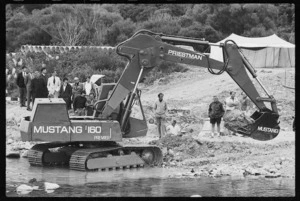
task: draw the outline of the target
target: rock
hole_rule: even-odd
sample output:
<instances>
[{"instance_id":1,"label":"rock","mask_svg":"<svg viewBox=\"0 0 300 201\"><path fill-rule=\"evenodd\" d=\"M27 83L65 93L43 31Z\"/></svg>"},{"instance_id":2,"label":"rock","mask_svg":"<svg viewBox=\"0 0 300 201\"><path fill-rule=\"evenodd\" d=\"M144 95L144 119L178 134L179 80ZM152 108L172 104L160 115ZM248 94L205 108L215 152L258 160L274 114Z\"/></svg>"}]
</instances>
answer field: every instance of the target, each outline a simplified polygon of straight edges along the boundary
<instances>
[{"instance_id":1,"label":"rock","mask_svg":"<svg viewBox=\"0 0 300 201\"><path fill-rule=\"evenodd\" d=\"M52 190L56 189L60 187L59 185L54 183L44 182L45 190Z\"/></svg>"},{"instance_id":2,"label":"rock","mask_svg":"<svg viewBox=\"0 0 300 201\"><path fill-rule=\"evenodd\" d=\"M44 190L48 193L53 193L55 191L53 190Z\"/></svg>"},{"instance_id":3,"label":"rock","mask_svg":"<svg viewBox=\"0 0 300 201\"><path fill-rule=\"evenodd\" d=\"M25 142L24 146L23 147L28 150L31 149L32 145L31 146L30 142Z\"/></svg>"},{"instance_id":4,"label":"rock","mask_svg":"<svg viewBox=\"0 0 300 201\"><path fill-rule=\"evenodd\" d=\"M30 179L28 183L33 183L37 181L36 178L32 178L34 179Z\"/></svg>"},{"instance_id":5,"label":"rock","mask_svg":"<svg viewBox=\"0 0 300 201\"><path fill-rule=\"evenodd\" d=\"M248 166L245 170L245 175L250 175L248 174L252 175L255 175L255 171L256 172L253 168L249 167Z\"/></svg>"},{"instance_id":6,"label":"rock","mask_svg":"<svg viewBox=\"0 0 300 201\"><path fill-rule=\"evenodd\" d=\"M165 155L168 153L167 147L163 147L165 148L162 148L162 152L164 156Z\"/></svg>"},{"instance_id":7,"label":"rock","mask_svg":"<svg viewBox=\"0 0 300 201\"><path fill-rule=\"evenodd\" d=\"M175 162L171 162L169 163L171 166L175 166L177 164Z\"/></svg>"},{"instance_id":8,"label":"rock","mask_svg":"<svg viewBox=\"0 0 300 201\"><path fill-rule=\"evenodd\" d=\"M174 156L174 151L171 149L169 149L168 152L170 155Z\"/></svg>"},{"instance_id":9,"label":"rock","mask_svg":"<svg viewBox=\"0 0 300 201\"><path fill-rule=\"evenodd\" d=\"M263 168L264 170L269 171L270 168L272 168L268 165L265 165Z\"/></svg>"},{"instance_id":10,"label":"rock","mask_svg":"<svg viewBox=\"0 0 300 201\"><path fill-rule=\"evenodd\" d=\"M11 138L7 140L7 144L9 144L13 143L13 140Z\"/></svg>"},{"instance_id":11,"label":"rock","mask_svg":"<svg viewBox=\"0 0 300 201\"><path fill-rule=\"evenodd\" d=\"M193 177L194 175L194 173L183 173L182 176L186 176Z\"/></svg>"},{"instance_id":12,"label":"rock","mask_svg":"<svg viewBox=\"0 0 300 201\"><path fill-rule=\"evenodd\" d=\"M278 170L282 168L280 164L275 164L275 168Z\"/></svg>"},{"instance_id":13,"label":"rock","mask_svg":"<svg viewBox=\"0 0 300 201\"><path fill-rule=\"evenodd\" d=\"M6 154L7 159L8 158L20 158L20 152L18 151L12 151Z\"/></svg>"},{"instance_id":14,"label":"rock","mask_svg":"<svg viewBox=\"0 0 300 201\"><path fill-rule=\"evenodd\" d=\"M28 150L26 150L22 153L21 157L26 158L28 157Z\"/></svg>"},{"instance_id":15,"label":"rock","mask_svg":"<svg viewBox=\"0 0 300 201\"><path fill-rule=\"evenodd\" d=\"M33 188L30 186L23 184L19 186L18 186L16 190L18 192L16 193L23 194L27 194L33 191Z\"/></svg>"},{"instance_id":16,"label":"rock","mask_svg":"<svg viewBox=\"0 0 300 201\"><path fill-rule=\"evenodd\" d=\"M39 186L33 186L33 188L32 186L33 190L38 190L39 188Z\"/></svg>"},{"instance_id":17,"label":"rock","mask_svg":"<svg viewBox=\"0 0 300 201\"><path fill-rule=\"evenodd\" d=\"M287 159L285 157L281 157L280 159L281 161L285 161Z\"/></svg>"},{"instance_id":18,"label":"rock","mask_svg":"<svg viewBox=\"0 0 300 201\"><path fill-rule=\"evenodd\" d=\"M277 178L281 176L281 175L277 173L278 174L268 174L264 176L267 178Z\"/></svg>"},{"instance_id":19,"label":"rock","mask_svg":"<svg viewBox=\"0 0 300 201\"><path fill-rule=\"evenodd\" d=\"M273 168L271 168L268 170L270 173L274 173L277 172L277 169Z\"/></svg>"}]
</instances>

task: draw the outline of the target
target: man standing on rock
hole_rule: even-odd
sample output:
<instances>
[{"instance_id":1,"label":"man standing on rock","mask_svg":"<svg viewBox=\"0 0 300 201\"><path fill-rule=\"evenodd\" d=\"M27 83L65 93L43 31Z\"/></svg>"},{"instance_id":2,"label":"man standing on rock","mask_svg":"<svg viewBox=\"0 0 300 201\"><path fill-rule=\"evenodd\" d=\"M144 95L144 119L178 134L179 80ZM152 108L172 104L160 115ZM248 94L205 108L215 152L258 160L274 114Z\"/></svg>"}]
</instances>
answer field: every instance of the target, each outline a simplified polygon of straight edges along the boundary
<instances>
[{"instance_id":1,"label":"man standing on rock","mask_svg":"<svg viewBox=\"0 0 300 201\"><path fill-rule=\"evenodd\" d=\"M165 124L167 108L167 104L163 99L163 93L159 93L158 96L158 100L155 102L154 107L154 111L157 124L159 136L159 138L163 137L166 131Z\"/></svg>"},{"instance_id":2,"label":"man standing on rock","mask_svg":"<svg viewBox=\"0 0 300 201\"><path fill-rule=\"evenodd\" d=\"M211 130L211 137L214 137L215 131L215 123L217 123L217 132L216 134L219 138L220 134L220 127L221 119L223 116L225 111L223 107L223 104L219 101L217 96L213 96L213 102L209 105L208 114L209 118L210 116Z\"/></svg>"}]
</instances>

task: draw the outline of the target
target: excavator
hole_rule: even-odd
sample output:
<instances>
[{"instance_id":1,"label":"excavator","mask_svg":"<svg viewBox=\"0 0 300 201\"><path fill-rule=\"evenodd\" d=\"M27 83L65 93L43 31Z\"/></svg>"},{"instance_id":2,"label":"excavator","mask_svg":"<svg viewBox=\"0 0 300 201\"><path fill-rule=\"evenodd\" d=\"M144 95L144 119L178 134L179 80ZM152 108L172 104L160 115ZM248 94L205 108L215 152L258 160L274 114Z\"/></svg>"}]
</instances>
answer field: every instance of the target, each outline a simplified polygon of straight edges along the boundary
<instances>
[{"instance_id":1,"label":"excavator","mask_svg":"<svg viewBox=\"0 0 300 201\"><path fill-rule=\"evenodd\" d=\"M69 116L63 99L44 98L35 100L31 116L25 116L21 122L20 129L22 141L31 141L42 142L35 145L28 151L28 160L31 166L44 166L67 165L71 170L86 171L99 171L116 169L133 168L148 166L160 166L162 162L162 152L159 147L150 145L140 145L124 146L120 144L123 138L134 138L147 135L147 124L141 102L141 91L137 87L147 73L164 61L190 65L207 68L210 73L217 75L226 72L247 95L258 108L251 117L254 121L249 125L238 128L233 131L260 141L270 140L276 137L280 131L276 101L269 93L258 78L255 70L244 56L236 43L230 39L218 45L223 51L223 62L212 59L205 53L184 49L179 46L183 44L192 46L197 45L209 46L217 45L201 39L175 36L152 32L148 30L140 30L127 40L116 46L117 54L127 58L128 62L120 78L117 83L103 83L102 89L93 108L93 116ZM267 97L260 96L249 76L250 74L257 81L264 91ZM138 105L142 114L142 118L135 118L132 114L133 105ZM270 103L271 109L266 106L266 102Z\"/></svg>"}]
</instances>

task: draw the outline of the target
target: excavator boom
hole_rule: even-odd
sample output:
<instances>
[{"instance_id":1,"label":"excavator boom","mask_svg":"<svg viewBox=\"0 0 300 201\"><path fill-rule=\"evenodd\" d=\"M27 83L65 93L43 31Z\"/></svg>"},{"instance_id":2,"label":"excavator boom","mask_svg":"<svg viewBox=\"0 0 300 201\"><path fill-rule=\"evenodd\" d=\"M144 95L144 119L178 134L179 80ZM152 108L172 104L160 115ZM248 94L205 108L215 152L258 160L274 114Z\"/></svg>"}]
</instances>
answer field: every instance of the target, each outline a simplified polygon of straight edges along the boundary
<instances>
[{"instance_id":1,"label":"excavator boom","mask_svg":"<svg viewBox=\"0 0 300 201\"><path fill-rule=\"evenodd\" d=\"M110 115L124 99L130 93L134 93L140 80L151 70L163 61L167 61L191 65L206 68L212 73L217 75L227 71L230 76L247 95L258 108L259 110L251 116L255 121L253 124L235 131L258 140L268 140L272 139L278 135L280 129L278 120L279 116L277 111L276 102L273 96L269 94L257 77L255 71L251 65L243 55L234 41L227 41L221 45L224 55L224 63L210 58L205 54L178 47L173 45L175 43L187 43L193 45L197 44L204 45L215 45L200 39L185 38L181 37L167 36L163 34L154 33L146 30L141 30L135 34L130 38L117 46L116 52L120 55L126 57L129 61L120 79L114 88L112 93L103 110L102 115L104 118ZM258 82L266 93L268 97L261 97L253 83L247 74L250 73ZM265 102L271 102L272 109L266 107ZM217 74L214 70L218 70Z\"/></svg>"}]
</instances>

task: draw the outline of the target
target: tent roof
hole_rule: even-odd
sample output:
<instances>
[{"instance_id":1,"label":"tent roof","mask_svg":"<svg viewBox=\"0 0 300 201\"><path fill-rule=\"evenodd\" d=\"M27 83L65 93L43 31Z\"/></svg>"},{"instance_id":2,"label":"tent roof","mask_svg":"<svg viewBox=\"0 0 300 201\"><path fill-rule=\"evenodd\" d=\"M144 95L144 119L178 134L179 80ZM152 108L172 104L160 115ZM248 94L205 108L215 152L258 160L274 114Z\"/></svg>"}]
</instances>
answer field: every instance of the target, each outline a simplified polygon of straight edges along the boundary
<instances>
[{"instance_id":1,"label":"tent roof","mask_svg":"<svg viewBox=\"0 0 300 201\"><path fill-rule=\"evenodd\" d=\"M233 33L231 35L224 39L216 43L217 44L223 43L227 40L230 39L234 41L240 47L248 48L259 47L271 47L290 48L295 48L295 45L284 40L280 38L275 34L266 37L252 38L240 36Z\"/></svg>"}]
</instances>

